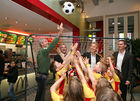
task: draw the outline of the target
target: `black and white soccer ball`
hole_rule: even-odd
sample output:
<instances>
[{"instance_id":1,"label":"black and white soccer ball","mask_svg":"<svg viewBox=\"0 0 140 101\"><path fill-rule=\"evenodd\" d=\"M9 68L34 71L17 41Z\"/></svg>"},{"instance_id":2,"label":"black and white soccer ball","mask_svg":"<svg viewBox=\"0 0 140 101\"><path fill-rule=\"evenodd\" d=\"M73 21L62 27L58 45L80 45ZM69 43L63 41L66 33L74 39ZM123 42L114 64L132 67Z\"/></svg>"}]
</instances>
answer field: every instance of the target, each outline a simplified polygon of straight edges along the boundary
<instances>
[{"instance_id":1,"label":"black and white soccer ball","mask_svg":"<svg viewBox=\"0 0 140 101\"><path fill-rule=\"evenodd\" d=\"M73 13L75 8L73 4L74 3L69 2L65 2L63 5L63 9L62 9L64 13L68 15Z\"/></svg>"}]
</instances>

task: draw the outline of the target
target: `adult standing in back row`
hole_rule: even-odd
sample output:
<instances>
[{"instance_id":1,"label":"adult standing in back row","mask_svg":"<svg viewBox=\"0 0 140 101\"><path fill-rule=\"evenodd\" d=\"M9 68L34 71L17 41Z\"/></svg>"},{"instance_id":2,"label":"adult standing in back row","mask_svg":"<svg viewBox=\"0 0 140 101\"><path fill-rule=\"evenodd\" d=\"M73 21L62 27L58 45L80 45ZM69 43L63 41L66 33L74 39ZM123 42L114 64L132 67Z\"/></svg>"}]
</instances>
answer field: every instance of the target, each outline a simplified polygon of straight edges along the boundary
<instances>
[{"instance_id":1,"label":"adult standing in back row","mask_svg":"<svg viewBox=\"0 0 140 101\"><path fill-rule=\"evenodd\" d=\"M120 89L122 93L121 96L123 100L124 101L126 101L127 90L127 86L130 85L131 81L132 74L133 70L133 56L129 51L128 53L125 49L127 46L126 42L123 40L119 40L118 46L119 50L119 51L114 53L113 55L115 58L115 65L121 73L121 77L122 75L120 85Z\"/></svg>"},{"instance_id":2,"label":"adult standing in back row","mask_svg":"<svg viewBox=\"0 0 140 101\"><path fill-rule=\"evenodd\" d=\"M50 65L50 60L49 53L52 52L50 51L54 49L57 44L59 40L59 38L61 35L63 31L63 23L61 23L60 26L57 27L58 31L59 30L58 34L55 39L54 39L50 45L48 45L48 41L45 39L41 39L40 42L41 49L39 50L37 56L38 72L36 78L36 79L38 86L37 92L36 96L35 101L45 101L45 98L46 94L45 96L46 89L45 89L47 81L48 76L48 72Z\"/></svg>"},{"instance_id":3,"label":"adult standing in back row","mask_svg":"<svg viewBox=\"0 0 140 101\"><path fill-rule=\"evenodd\" d=\"M91 65L92 71L93 69L96 64L96 63L100 61L101 55L100 57L97 53L98 47L98 43L94 42L92 42L90 48L90 52L85 53L84 52L83 57L85 57L89 58L89 64L91 64Z\"/></svg>"}]
</instances>

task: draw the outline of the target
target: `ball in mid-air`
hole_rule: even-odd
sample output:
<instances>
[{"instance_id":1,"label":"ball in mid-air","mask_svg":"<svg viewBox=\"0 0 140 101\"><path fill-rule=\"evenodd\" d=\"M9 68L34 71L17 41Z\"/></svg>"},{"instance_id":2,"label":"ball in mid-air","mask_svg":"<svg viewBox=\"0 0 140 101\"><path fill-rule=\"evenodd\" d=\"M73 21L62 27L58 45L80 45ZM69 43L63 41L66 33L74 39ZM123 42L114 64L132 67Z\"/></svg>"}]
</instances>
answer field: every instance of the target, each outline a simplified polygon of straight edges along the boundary
<instances>
[{"instance_id":1,"label":"ball in mid-air","mask_svg":"<svg viewBox=\"0 0 140 101\"><path fill-rule=\"evenodd\" d=\"M69 2L65 2L63 5L63 9L62 9L64 13L68 15L73 13L75 8L74 7L73 3Z\"/></svg>"}]
</instances>

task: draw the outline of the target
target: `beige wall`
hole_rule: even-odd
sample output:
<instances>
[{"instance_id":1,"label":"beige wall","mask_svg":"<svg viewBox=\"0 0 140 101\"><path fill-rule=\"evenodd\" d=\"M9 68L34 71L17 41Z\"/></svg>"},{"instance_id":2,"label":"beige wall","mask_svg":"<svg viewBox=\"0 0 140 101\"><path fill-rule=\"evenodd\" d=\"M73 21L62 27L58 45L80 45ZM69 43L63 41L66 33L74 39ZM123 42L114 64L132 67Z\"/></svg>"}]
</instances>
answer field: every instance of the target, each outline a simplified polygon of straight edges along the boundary
<instances>
[{"instance_id":1,"label":"beige wall","mask_svg":"<svg viewBox=\"0 0 140 101\"><path fill-rule=\"evenodd\" d=\"M97 18L102 16L103 17L104 27L104 37L111 37L109 36L108 36L106 30L108 27L107 28L107 23L106 19L107 17L118 16L123 15L127 15L135 13L138 14L137 19L135 19L136 23L137 23L135 27L136 27L135 34L135 38L140 38L140 0L114 0L114 2L113 3L109 3L108 0L99 0L99 5L95 6L92 1L93 0L86 0L85 9L86 12L89 17L90 18L94 18L96 22L96 20ZM109 43L108 40L104 40L104 56L108 56L109 54L113 53L113 50L109 50L108 43ZM117 51L117 46L116 49Z\"/></svg>"},{"instance_id":2,"label":"beige wall","mask_svg":"<svg viewBox=\"0 0 140 101\"><path fill-rule=\"evenodd\" d=\"M123 13L136 11L140 11L140 0L114 0L114 2L112 3L107 2L110 0L99 0L99 5L96 6L92 4L94 3L91 2L91 0L87 0L88 3L86 4L88 4L85 8L86 11L89 16L92 17L101 16L114 14ZM89 8L91 9L93 10L89 10Z\"/></svg>"},{"instance_id":3,"label":"beige wall","mask_svg":"<svg viewBox=\"0 0 140 101\"><path fill-rule=\"evenodd\" d=\"M137 28L139 34L137 35L136 36L140 38L140 4L140 0L114 0L114 2L113 3L109 3L108 0L99 0L99 5L95 6L92 1L93 0L88 0L86 1L85 10L86 12L89 17L90 19L90 17L94 18L100 16L106 17L107 16L116 16L120 14L121 15L126 14L130 14L134 12L135 12L139 13L138 16L138 28L137 26L138 30ZM105 22L105 19L102 20Z\"/></svg>"}]
</instances>

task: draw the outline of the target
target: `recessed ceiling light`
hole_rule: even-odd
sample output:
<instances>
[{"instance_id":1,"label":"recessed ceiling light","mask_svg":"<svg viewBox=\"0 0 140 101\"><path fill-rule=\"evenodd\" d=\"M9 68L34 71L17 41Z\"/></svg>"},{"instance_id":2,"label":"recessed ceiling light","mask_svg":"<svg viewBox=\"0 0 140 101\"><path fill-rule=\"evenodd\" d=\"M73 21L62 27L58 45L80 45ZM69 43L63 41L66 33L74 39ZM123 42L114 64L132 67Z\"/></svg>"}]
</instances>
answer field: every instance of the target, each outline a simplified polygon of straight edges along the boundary
<instances>
[{"instance_id":1,"label":"recessed ceiling light","mask_svg":"<svg viewBox=\"0 0 140 101\"><path fill-rule=\"evenodd\" d=\"M9 17L5 17L5 20L9 19L7 18Z\"/></svg>"},{"instance_id":2,"label":"recessed ceiling light","mask_svg":"<svg viewBox=\"0 0 140 101\"><path fill-rule=\"evenodd\" d=\"M16 21L16 24L18 24L18 21Z\"/></svg>"}]
</instances>

